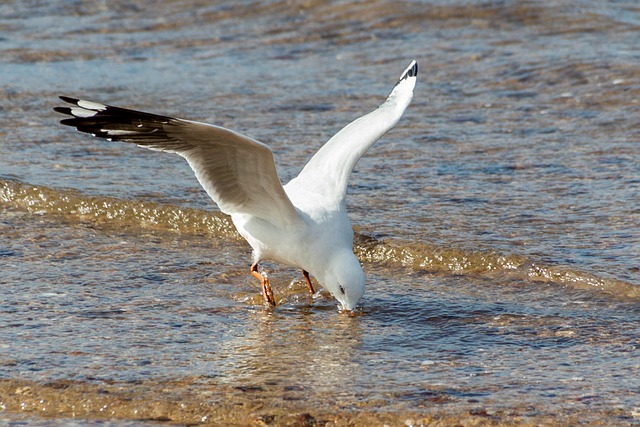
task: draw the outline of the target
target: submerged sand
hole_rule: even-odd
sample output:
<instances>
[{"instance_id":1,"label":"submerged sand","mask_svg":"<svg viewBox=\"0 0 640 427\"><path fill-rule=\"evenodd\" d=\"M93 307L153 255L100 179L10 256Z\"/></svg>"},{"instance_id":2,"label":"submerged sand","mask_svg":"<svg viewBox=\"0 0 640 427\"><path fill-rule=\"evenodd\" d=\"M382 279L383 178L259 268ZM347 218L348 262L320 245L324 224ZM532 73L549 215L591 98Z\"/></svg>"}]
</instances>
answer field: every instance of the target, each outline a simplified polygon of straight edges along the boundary
<instances>
[{"instance_id":1,"label":"submerged sand","mask_svg":"<svg viewBox=\"0 0 640 427\"><path fill-rule=\"evenodd\" d=\"M431 398L424 409L414 411L388 412L378 409L375 402L363 402L360 408L331 410L316 407L312 402L301 400L288 400L282 396L271 396L263 387L194 385L193 381L185 380L151 384L97 384L61 380L44 384L19 380L0 380L0 407L7 413L24 414L36 417L159 422L172 425L279 426L412 426L554 426L578 425L587 426L612 425L632 425L635 419L626 419L623 413L615 409L594 411L579 410L574 413L557 414L547 413L539 407L535 414L530 406L516 407L495 411L480 406L455 412L440 410L438 397Z\"/></svg>"}]
</instances>

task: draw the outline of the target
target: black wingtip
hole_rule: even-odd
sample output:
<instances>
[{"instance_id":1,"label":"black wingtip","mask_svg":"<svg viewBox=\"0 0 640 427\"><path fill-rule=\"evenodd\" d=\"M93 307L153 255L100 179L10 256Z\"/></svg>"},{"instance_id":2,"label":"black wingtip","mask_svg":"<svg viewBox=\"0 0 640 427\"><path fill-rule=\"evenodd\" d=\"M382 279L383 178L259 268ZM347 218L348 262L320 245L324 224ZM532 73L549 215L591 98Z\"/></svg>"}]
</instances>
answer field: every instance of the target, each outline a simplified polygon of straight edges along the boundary
<instances>
[{"instance_id":1,"label":"black wingtip","mask_svg":"<svg viewBox=\"0 0 640 427\"><path fill-rule=\"evenodd\" d=\"M55 107L54 106L53 111L64 114L69 115L71 115L71 109L68 107Z\"/></svg>"},{"instance_id":2,"label":"black wingtip","mask_svg":"<svg viewBox=\"0 0 640 427\"><path fill-rule=\"evenodd\" d=\"M68 103L77 105L79 99L65 96L59 96L59 100L60 99Z\"/></svg>"},{"instance_id":3,"label":"black wingtip","mask_svg":"<svg viewBox=\"0 0 640 427\"><path fill-rule=\"evenodd\" d=\"M55 107L54 106L53 111L64 114L68 115L72 115L71 110L71 108L67 107ZM78 103L79 99L69 97L65 96L59 96L59 100L60 99L70 104L77 105L78 105Z\"/></svg>"},{"instance_id":4,"label":"black wingtip","mask_svg":"<svg viewBox=\"0 0 640 427\"><path fill-rule=\"evenodd\" d=\"M67 118L69 119L64 119L60 120L60 124L68 126L77 127L78 125L78 120L75 118Z\"/></svg>"},{"instance_id":5,"label":"black wingtip","mask_svg":"<svg viewBox=\"0 0 640 427\"><path fill-rule=\"evenodd\" d=\"M418 75L418 64L414 59L413 64L412 68L411 66L408 72L409 77L414 77Z\"/></svg>"},{"instance_id":6,"label":"black wingtip","mask_svg":"<svg viewBox=\"0 0 640 427\"><path fill-rule=\"evenodd\" d=\"M405 70L401 76L399 80L400 81L402 81L408 78L412 77L416 77L418 73L418 66L417 61L413 60Z\"/></svg>"}]
</instances>

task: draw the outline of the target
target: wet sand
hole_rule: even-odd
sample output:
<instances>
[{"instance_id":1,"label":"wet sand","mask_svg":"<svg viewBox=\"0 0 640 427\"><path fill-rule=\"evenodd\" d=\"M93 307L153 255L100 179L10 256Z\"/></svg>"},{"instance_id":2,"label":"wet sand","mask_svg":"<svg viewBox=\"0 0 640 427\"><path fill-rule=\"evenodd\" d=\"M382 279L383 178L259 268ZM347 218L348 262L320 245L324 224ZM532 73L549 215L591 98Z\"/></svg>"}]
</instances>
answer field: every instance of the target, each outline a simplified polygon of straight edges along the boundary
<instances>
[{"instance_id":1,"label":"wet sand","mask_svg":"<svg viewBox=\"0 0 640 427\"><path fill-rule=\"evenodd\" d=\"M199 380L184 379L178 382L122 385L114 384L95 384L60 381L43 384L14 380L0 380L0 406L8 411L42 417L132 420L184 425L254 426L325 426L329 427L410 426L523 426L601 426L630 425L634 420L619 410L578 411L553 415L527 405L499 411L471 405L458 411L440 411L437 406L447 398L437 394L425 395L420 407L413 411L389 412L377 407L376 402L359 402L356 408L327 410L324 404L318 407L295 390L268 389L262 386L223 386L203 383ZM345 402L335 402L335 406L345 405Z\"/></svg>"}]
</instances>

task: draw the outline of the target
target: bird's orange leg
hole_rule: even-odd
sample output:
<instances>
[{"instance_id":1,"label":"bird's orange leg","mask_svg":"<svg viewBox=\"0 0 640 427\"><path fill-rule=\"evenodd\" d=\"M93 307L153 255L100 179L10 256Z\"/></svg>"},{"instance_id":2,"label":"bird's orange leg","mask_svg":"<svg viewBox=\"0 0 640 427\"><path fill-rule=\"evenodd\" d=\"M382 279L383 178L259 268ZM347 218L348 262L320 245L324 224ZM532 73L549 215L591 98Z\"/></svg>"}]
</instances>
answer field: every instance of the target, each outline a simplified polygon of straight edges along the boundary
<instances>
[{"instance_id":1,"label":"bird's orange leg","mask_svg":"<svg viewBox=\"0 0 640 427\"><path fill-rule=\"evenodd\" d=\"M309 289L311 293L311 295L313 295L315 294L315 290L310 279L309 273L305 270L303 268L302 273L305 279Z\"/></svg>"},{"instance_id":2,"label":"bird's orange leg","mask_svg":"<svg viewBox=\"0 0 640 427\"><path fill-rule=\"evenodd\" d=\"M264 276L258 272L258 264L256 261L251 267L251 275L261 281L262 291L265 300L268 304L272 306L276 306L275 298L274 298L273 294L268 278Z\"/></svg>"}]
</instances>

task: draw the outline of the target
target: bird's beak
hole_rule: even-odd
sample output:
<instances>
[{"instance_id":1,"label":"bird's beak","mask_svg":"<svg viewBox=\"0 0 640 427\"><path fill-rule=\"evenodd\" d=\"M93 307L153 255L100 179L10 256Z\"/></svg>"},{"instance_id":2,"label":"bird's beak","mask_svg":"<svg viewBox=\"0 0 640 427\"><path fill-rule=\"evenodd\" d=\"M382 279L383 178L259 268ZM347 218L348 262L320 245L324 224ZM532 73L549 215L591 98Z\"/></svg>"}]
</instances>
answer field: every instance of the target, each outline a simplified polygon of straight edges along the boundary
<instances>
[{"instance_id":1,"label":"bird's beak","mask_svg":"<svg viewBox=\"0 0 640 427\"><path fill-rule=\"evenodd\" d=\"M350 317L354 317L360 314L362 311L359 307L355 307L351 309L346 308L344 304L340 302L339 307L339 313L346 315Z\"/></svg>"}]
</instances>

